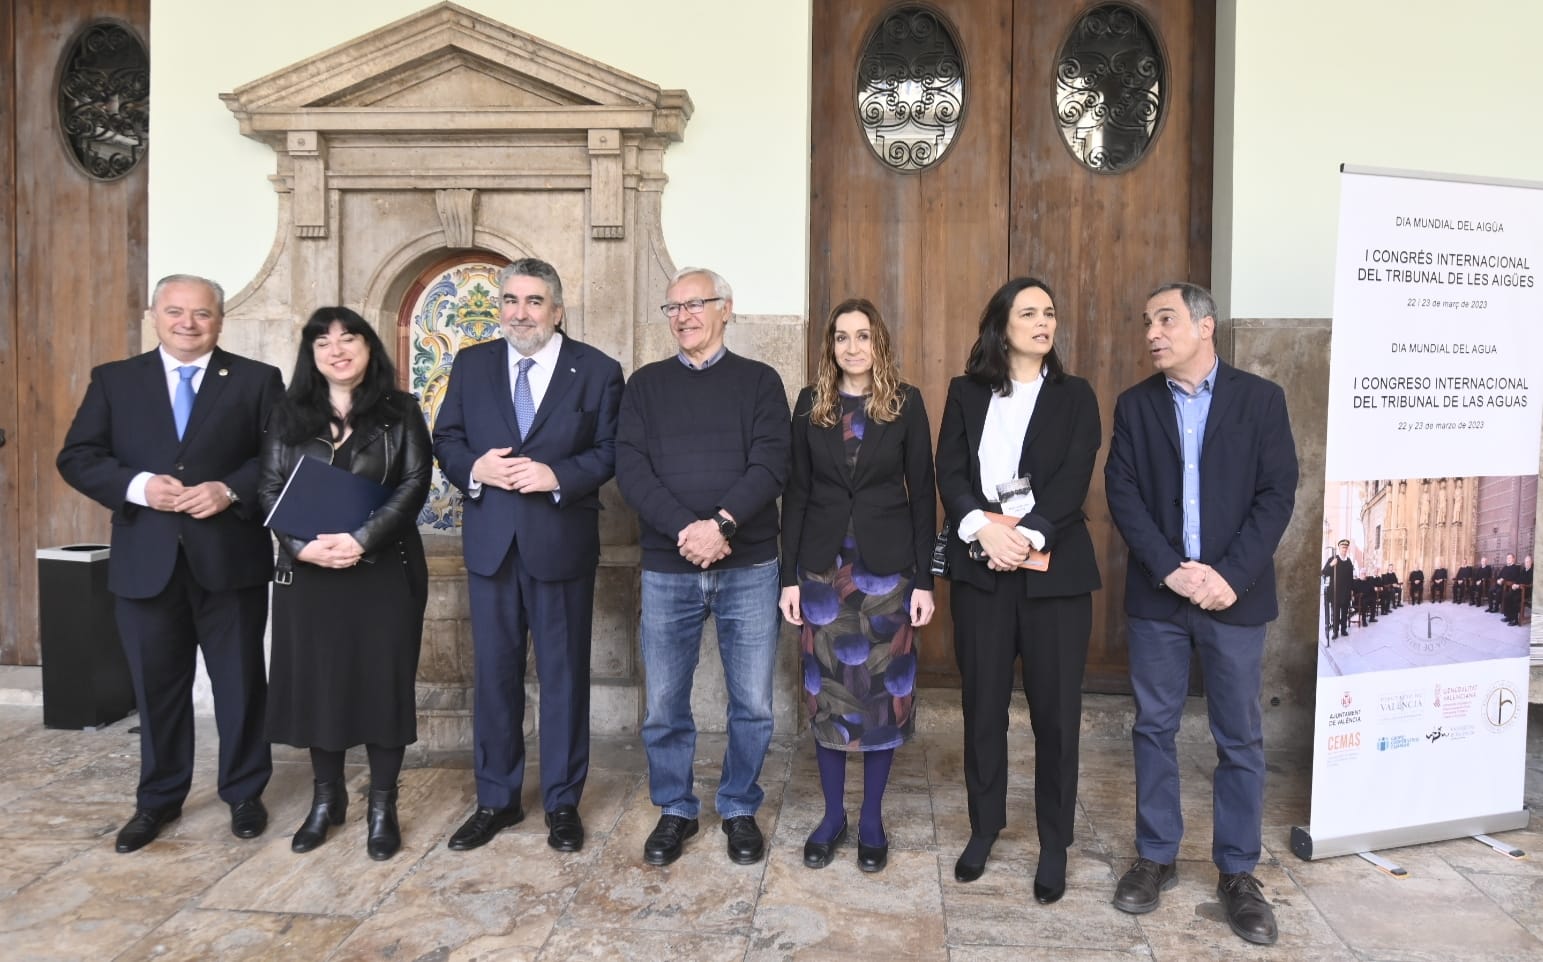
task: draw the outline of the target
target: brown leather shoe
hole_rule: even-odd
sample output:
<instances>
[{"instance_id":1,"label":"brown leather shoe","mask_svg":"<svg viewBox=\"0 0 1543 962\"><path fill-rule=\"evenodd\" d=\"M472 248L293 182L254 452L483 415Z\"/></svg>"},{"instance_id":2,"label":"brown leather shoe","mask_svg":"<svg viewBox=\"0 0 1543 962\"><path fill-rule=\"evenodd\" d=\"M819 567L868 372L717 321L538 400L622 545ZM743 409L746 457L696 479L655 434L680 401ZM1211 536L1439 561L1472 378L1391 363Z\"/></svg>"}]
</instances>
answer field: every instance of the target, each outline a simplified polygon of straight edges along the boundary
<instances>
[{"instance_id":1,"label":"brown leather shoe","mask_svg":"<svg viewBox=\"0 0 1543 962\"><path fill-rule=\"evenodd\" d=\"M1234 933L1243 939L1252 943L1264 945L1274 944L1278 937L1278 930L1272 907L1262 894L1260 883L1251 873L1219 874L1217 893L1223 904L1229 925Z\"/></svg>"},{"instance_id":2,"label":"brown leather shoe","mask_svg":"<svg viewBox=\"0 0 1543 962\"><path fill-rule=\"evenodd\" d=\"M1128 870L1118 883L1113 902L1116 908L1131 914L1143 914L1154 910L1159 904L1161 892L1173 887L1176 883L1176 867L1173 863L1163 864L1144 858L1138 858L1134 865Z\"/></svg>"}]
</instances>

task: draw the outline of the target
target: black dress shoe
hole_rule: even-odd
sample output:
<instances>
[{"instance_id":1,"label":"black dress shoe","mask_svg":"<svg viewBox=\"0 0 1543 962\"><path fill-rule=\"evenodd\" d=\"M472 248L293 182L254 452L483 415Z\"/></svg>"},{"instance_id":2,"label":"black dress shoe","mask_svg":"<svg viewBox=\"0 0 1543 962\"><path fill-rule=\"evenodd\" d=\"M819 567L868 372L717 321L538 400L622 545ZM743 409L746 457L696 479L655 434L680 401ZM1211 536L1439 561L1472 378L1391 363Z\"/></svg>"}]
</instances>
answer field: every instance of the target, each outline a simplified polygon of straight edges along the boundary
<instances>
[{"instance_id":1,"label":"black dress shoe","mask_svg":"<svg viewBox=\"0 0 1543 962\"><path fill-rule=\"evenodd\" d=\"M826 867L833 861L836 849L845 842L848 836L848 823L844 819L837 834L827 842L817 842L812 837L806 841L803 852L803 862L808 868L817 869Z\"/></svg>"},{"instance_id":2,"label":"black dress shoe","mask_svg":"<svg viewBox=\"0 0 1543 962\"><path fill-rule=\"evenodd\" d=\"M727 852L732 862L742 865L753 864L760 861L764 854L764 839L753 815L742 815L723 820L721 827L727 838Z\"/></svg>"},{"instance_id":3,"label":"black dress shoe","mask_svg":"<svg viewBox=\"0 0 1543 962\"><path fill-rule=\"evenodd\" d=\"M451 837L447 847L452 850L463 851L474 849L485 845L504 828L512 826L523 820L524 814L519 804L515 804L502 810L479 806L475 811Z\"/></svg>"},{"instance_id":4,"label":"black dress shoe","mask_svg":"<svg viewBox=\"0 0 1543 962\"><path fill-rule=\"evenodd\" d=\"M577 852L582 849L585 837L582 821L575 805L563 805L545 814L545 822L549 828L548 845L555 850L562 852Z\"/></svg>"},{"instance_id":5,"label":"black dress shoe","mask_svg":"<svg viewBox=\"0 0 1543 962\"><path fill-rule=\"evenodd\" d=\"M979 879L984 872L990 850L995 840L995 835L988 838L973 835L964 851L956 862L954 873L956 881L963 883L969 883Z\"/></svg>"},{"instance_id":6,"label":"black dress shoe","mask_svg":"<svg viewBox=\"0 0 1543 962\"><path fill-rule=\"evenodd\" d=\"M680 857L685 840L697 834L700 822L695 818L689 819L682 816L666 814L661 817L645 842L644 861L649 865L662 866L669 865Z\"/></svg>"},{"instance_id":7,"label":"black dress shoe","mask_svg":"<svg viewBox=\"0 0 1543 962\"><path fill-rule=\"evenodd\" d=\"M1152 911L1159 903L1161 892L1173 887L1177 882L1175 865L1158 863L1145 858L1139 858L1118 882L1113 901L1114 906L1122 911L1133 914L1142 914Z\"/></svg>"},{"instance_id":8,"label":"black dress shoe","mask_svg":"<svg viewBox=\"0 0 1543 962\"><path fill-rule=\"evenodd\" d=\"M314 785L312 807L301 827L297 830L292 839L291 849L297 853L304 853L314 850L326 840L329 827L344 824L347 808L347 796L344 783L339 781L316 781Z\"/></svg>"},{"instance_id":9,"label":"black dress shoe","mask_svg":"<svg viewBox=\"0 0 1543 962\"><path fill-rule=\"evenodd\" d=\"M1033 894L1038 903L1048 905L1057 902L1064 896L1066 888L1066 855L1064 849L1058 850L1042 850L1035 874L1033 885Z\"/></svg>"},{"instance_id":10,"label":"black dress shoe","mask_svg":"<svg viewBox=\"0 0 1543 962\"><path fill-rule=\"evenodd\" d=\"M181 810L179 806L163 809L136 809L132 817L120 830L116 839L116 852L126 854L142 848L157 837L162 827L180 817Z\"/></svg>"},{"instance_id":11,"label":"black dress shoe","mask_svg":"<svg viewBox=\"0 0 1543 962\"><path fill-rule=\"evenodd\" d=\"M401 841L397 809L398 787L387 789L371 789L368 796L367 822L367 854L372 860L381 861L389 859L400 849Z\"/></svg>"},{"instance_id":12,"label":"black dress shoe","mask_svg":"<svg viewBox=\"0 0 1543 962\"><path fill-rule=\"evenodd\" d=\"M1260 883L1253 875L1246 873L1220 874L1217 892L1222 902L1229 925L1234 933L1248 942L1265 945L1274 944L1278 937L1277 925L1271 906L1262 894Z\"/></svg>"},{"instance_id":13,"label":"black dress shoe","mask_svg":"<svg viewBox=\"0 0 1543 962\"><path fill-rule=\"evenodd\" d=\"M857 849L857 864L859 869L866 873L876 873L881 871L886 867L889 848L887 840L884 844L872 846L863 843L859 837Z\"/></svg>"},{"instance_id":14,"label":"black dress shoe","mask_svg":"<svg viewBox=\"0 0 1543 962\"><path fill-rule=\"evenodd\" d=\"M236 837L244 839L254 838L262 834L268 824L268 813L260 798L252 798L231 805L231 831Z\"/></svg>"}]
</instances>

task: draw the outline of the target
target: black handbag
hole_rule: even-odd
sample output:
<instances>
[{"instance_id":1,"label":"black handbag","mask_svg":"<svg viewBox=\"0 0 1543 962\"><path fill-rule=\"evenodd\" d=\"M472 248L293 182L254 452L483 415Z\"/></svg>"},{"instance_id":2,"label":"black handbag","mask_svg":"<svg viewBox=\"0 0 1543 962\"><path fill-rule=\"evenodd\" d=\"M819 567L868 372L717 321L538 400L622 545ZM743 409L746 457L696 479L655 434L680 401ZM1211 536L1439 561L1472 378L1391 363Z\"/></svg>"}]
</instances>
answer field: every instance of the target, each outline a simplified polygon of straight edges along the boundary
<instances>
[{"instance_id":1,"label":"black handbag","mask_svg":"<svg viewBox=\"0 0 1543 962\"><path fill-rule=\"evenodd\" d=\"M936 577L947 577L949 573L949 559L947 549L948 540L953 532L952 522L948 520L936 535L932 548L929 570Z\"/></svg>"}]
</instances>

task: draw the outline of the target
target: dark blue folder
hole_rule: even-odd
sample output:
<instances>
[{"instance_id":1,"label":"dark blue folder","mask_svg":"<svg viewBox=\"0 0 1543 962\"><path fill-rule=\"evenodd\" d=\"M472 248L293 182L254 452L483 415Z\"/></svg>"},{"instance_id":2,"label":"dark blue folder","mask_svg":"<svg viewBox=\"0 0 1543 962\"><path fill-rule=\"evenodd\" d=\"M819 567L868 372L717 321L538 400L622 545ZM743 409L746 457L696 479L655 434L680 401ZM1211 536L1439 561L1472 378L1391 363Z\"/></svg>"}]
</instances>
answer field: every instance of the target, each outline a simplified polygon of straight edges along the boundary
<instances>
[{"instance_id":1,"label":"dark blue folder","mask_svg":"<svg viewBox=\"0 0 1543 962\"><path fill-rule=\"evenodd\" d=\"M358 529L388 499L390 492L386 487L310 456L303 456L292 472L264 524L280 533L308 541L323 533L350 533Z\"/></svg>"}]
</instances>

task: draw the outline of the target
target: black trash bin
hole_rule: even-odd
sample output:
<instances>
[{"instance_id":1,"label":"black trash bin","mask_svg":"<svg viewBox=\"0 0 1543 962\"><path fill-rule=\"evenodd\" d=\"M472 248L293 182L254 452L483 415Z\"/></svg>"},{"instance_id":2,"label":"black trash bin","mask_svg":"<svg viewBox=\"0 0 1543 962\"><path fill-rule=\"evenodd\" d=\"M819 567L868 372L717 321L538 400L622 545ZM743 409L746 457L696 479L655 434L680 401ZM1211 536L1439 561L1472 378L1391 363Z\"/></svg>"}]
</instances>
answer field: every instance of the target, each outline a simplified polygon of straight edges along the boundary
<instances>
[{"instance_id":1,"label":"black trash bin","mask_svg":"<svg viewBox=\"0 0 1543 962\"><path fill-rule=\"evenodd\" d=\"M38 596L42 668L44 725L49 728L74 729L97 727L115 722L135 710L132 682L115 623L113 598L107 589L108 546L96 544L80 544L38 549Z\"/></svg>"}]
</instances>

